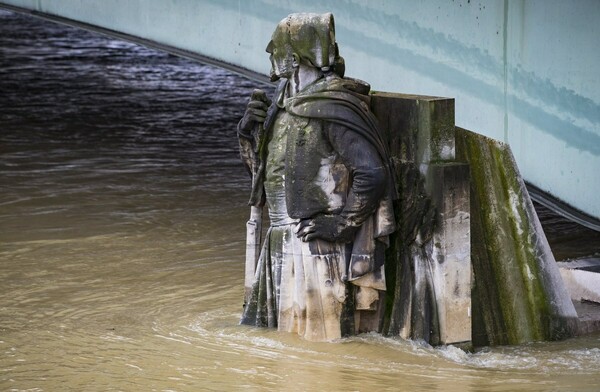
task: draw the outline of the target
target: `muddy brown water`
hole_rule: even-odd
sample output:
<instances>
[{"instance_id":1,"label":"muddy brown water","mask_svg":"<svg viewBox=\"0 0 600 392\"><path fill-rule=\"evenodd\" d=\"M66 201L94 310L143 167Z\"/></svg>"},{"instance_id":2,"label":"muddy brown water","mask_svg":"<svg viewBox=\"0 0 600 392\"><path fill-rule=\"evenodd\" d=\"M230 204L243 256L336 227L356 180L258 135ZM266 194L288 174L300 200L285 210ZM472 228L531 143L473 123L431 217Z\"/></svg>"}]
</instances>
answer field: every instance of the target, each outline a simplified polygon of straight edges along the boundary
<instances>
[{"instance_id":1,"label":"muddy brown water","mask_svg":"<svg viewBox=\"0 0 600 392\"><path fill-rule=\"evenodd\" d=\"M309 343L289 334L238 325L243 293L243 264L248 181L237 158L234 126L255 83L223 71L105 37L0 10L0 391L126 391L277 390L533 391L596 391L600 389L600 335L564 341L484 349L470 355L454 347L432 348L424 344L370 334L330 343Z\"/></svg>"}]
</instances>

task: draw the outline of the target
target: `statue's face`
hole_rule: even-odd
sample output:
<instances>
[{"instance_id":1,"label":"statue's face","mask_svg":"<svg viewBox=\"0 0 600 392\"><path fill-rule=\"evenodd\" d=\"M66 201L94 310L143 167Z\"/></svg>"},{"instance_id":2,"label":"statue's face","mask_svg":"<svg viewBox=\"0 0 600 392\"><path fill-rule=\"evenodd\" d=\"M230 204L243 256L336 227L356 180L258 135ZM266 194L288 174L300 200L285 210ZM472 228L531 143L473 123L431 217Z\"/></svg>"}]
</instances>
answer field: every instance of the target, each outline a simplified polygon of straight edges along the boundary
<instances>
[{"instance_id":1,"label":"statue's face","mask_svg":"<svg viewBox=\"0 0 600 392\"><path fill-rule=\"evenodd\" d=\"M272 67L270 72L272 81L282 78L290 79L299 63L326 71L335 65L335 60L337 53L337 47L335 43L335 38L333 16L329 13L323 14L299 13L290 15L279 22L274 31L266 50L269 54Z\"/></svg>"},{"instance_id":2,"label":"statue's face","mask_svg":"<svg viewBox=\"0 0 600 392\"><path fill-rule=\"evenodd\" d=\"M294 71L293 62L293 51L291 46L285 36L277 28L265 51L270 54L269 58L272 66L270 73L271 80L275 81L281 78L285 78L288 79L292 77Z\"/></svg>"}]
</instances>

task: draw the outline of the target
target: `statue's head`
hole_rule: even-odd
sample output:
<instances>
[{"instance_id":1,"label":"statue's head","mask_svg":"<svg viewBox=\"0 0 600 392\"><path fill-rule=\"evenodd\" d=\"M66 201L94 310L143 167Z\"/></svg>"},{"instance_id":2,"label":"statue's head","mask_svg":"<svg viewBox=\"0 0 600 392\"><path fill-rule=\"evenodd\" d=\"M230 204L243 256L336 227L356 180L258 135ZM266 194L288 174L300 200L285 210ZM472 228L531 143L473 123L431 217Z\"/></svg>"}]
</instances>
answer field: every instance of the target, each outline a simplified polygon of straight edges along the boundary
<instances>
[{"instance_id":1,"label":"statue's head","mask_svg":"<svg viewBox=\"0 0 600 392\"><path fill-rule=\"evenodd\" d=\"M300 63L320 69L323 73L334 72L343 77L344 69L343 59L339 55L337 44L335 40L335 32L334 19L331 13L320 14L308 13L296 13L288 16L278 24L266 49L270 56L272 66L271 77L273 81L283 78L289 78L293 75L295 67Z\"/></svg>"}]
</instances>

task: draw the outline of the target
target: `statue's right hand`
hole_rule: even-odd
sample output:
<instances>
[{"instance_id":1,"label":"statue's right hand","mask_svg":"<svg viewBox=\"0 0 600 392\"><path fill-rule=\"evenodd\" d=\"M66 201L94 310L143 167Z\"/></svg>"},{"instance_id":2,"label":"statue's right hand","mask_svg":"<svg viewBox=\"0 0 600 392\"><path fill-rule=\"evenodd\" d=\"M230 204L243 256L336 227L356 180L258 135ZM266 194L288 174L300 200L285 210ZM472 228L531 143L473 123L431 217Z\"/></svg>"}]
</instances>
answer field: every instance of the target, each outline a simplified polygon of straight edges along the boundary
<instances>
[{"instance_id":1,"label":"statue's right hand","mask_svg":"<svg viewBox=\"0 0 600 392\"><path fill-rule=\"evenodd\" d=\"M252 94L243 117L242 118L239 125L240 130L250 134L257 124L261 124L265 122L267 112L270 102L264 91L256 89Z\"/></svg>"}]
</instances>

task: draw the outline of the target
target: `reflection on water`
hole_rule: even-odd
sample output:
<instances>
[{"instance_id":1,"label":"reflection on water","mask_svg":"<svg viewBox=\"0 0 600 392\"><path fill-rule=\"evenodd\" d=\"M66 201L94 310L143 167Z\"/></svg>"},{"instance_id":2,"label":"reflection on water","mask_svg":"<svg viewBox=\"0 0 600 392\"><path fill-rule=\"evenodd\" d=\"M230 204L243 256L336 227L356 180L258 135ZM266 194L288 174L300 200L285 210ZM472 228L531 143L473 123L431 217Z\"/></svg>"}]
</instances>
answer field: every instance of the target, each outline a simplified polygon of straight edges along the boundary
<instances>
[{"instance_id":1,"label":"reflection on water","mask_svg":"<svg viewBox=\"0 0 600 392\"><path fill-rule=\"evenodd\" d=\"M256 390L465 390L598 390L600 383L600 336L562 342L489 349L470 355L452 347L435 349L416 343L367 334L332 344L304 342L294 335L237 325L243 294L243 264L248 181L238 161L234 129L254 83L220 70L100 36L0 11L0 356L0 390L72 390L185 391L247 389Z\"/></svg>"}]
</instances>

